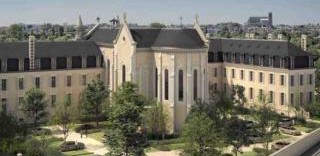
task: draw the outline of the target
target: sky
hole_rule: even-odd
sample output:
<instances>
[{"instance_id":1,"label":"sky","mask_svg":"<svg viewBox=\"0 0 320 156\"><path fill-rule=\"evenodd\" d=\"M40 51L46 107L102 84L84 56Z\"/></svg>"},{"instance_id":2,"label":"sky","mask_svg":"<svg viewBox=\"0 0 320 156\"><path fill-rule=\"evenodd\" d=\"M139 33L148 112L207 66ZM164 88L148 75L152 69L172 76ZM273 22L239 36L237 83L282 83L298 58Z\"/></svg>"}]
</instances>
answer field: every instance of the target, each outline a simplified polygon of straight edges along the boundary
<instances>
[{"instance_id":1,"label":"sky","mask_svg":"<svg viewBox=\"0 0 320 156\"><path fill-rule=\"evenodd\" d=\"M221 22L238 22L243 24L251 16L267 16L268 12L273 12L274 24L297 24L320 23L320 0L0 0L0 26L7 26L14 23L39 24L46 23L62 24L64 23L75 24L79 15L81 15L84 24L91 24L96 22L96 17L100 17L101 22L107 22L118 15L122 16L125 11L127 15L127 20L129 23L148 24L154 22L160 22L166 24L180 24L179 16L183 18L182 22L185 24L193 23L195 14L199 15L200 24L215 24Z\"/></svg>"}]
</instances>

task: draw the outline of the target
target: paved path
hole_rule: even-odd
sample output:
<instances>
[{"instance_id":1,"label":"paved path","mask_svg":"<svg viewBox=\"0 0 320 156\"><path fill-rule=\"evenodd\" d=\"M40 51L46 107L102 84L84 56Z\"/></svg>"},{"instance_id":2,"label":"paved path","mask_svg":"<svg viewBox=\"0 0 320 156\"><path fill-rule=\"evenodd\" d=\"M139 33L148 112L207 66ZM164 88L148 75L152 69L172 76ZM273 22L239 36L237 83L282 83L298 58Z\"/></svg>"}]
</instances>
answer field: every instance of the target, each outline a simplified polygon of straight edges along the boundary
<instances>
[{"instance_id":1,"label":"paved path","mask_svg":"<svg viewBox=\"0 0 320 156\"><path fill-rule=\"evenodd\" d=\"M95 154L101 155L105 155L108 151L105 145L102 143L92 138L88 137L86 139L85 135L83 135L82 139L80 134L75 132L71 132L69 136L67 137L67 141L76 141L84 143L87 151L91 152ZM63 134L57 134L56 137L63 137Z\"/></svg>"}]
</instances>

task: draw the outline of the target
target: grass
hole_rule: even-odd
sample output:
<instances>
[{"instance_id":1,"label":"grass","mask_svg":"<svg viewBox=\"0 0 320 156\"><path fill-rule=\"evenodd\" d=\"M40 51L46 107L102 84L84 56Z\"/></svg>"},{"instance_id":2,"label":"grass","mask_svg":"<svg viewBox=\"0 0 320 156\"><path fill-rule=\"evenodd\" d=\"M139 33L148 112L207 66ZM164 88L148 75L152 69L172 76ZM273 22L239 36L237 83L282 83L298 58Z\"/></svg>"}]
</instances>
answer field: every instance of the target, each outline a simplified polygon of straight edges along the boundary
<instances>
[{"instance_id":1,"label":"grass","mask_svg":"<svg viewBox=\"0 0 320 156\"><path fill-rule=\"evenodd\" d=\"M257 156L259 155L255 152L253 151L249 151L247 152L243 152L242 154L238 154L238 156Z\"/></svg>"},{"instance_id":2,"label":"grass","mask_svg":"<svg viewBox=\"0 0 320 156\"><path fill-rule=\"evenodd\" d=\"M298 124L294 126L297 130L304 132L309 133L317 129L318 128L320 128L320 123L312 122L308 121L310 122L308 122L304 124L300 123L302 124Z\"/></svg>"},{"instance_id":3,"label":"grass","mask_svg":"<svg viewBox=\"0 0 320 156\"><path fill-rule=\"evenodd\" d=\"M93 154L94 153L83 150L76 150L78 151L73 151L63 152L63 155L68 156L89 156Z\"/></svg>"},{"instance_id":4,"label":"grass","mask_svg":"<svg viewBox=\"0 0 320 156\"><path fill-rule=\"evenodd\" d=\"M88 137L92 138L100 142L103 142L102 138L104 134L103 132L98 132L94 133L88 134Z\"/></svg>"},{"instance_id":5,"label":"grass","mask_svg":"<svg viewBox=\"0 0 320 156\"><path fill-rule=\"evenodd\" d=\"M281 134L276 134L272 136L272 139L273 141L286 139L289 138L290 138L290 136Z\"/></svg>"},{"instance_id":6,"label":"grass","mask_svg":"<svg viewBox=\"0 0 320 156\"><path fill-rule=\"evenodd\" d=\"M185 144L182 139L178 138L174 138L176 139L157 140L151 140L150 142L150 146L145 149L147 152L158 151L164 151L179 150L184 148Z\"/></svg>"}]
</instances>

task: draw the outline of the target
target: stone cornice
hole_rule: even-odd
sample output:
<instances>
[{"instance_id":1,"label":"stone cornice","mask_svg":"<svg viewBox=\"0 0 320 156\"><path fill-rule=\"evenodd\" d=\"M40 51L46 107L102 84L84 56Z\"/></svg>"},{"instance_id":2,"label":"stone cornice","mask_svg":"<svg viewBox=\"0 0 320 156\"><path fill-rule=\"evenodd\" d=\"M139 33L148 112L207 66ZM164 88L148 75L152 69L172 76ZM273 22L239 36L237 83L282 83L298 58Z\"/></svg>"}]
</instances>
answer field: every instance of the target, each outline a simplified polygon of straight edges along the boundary
<instances>
[{"instance_id":1,"label":"stone cornice","mask_svg":"<svg viewBox=\"0 0 320 156\"><path fill-rule=\"evenodd\" d=\"M155 51L170 52L206 52L208 51L207 47L200 48L194 49L179 48L167 47L151 47L151 50Z\"/></svg>"}]
</instances>

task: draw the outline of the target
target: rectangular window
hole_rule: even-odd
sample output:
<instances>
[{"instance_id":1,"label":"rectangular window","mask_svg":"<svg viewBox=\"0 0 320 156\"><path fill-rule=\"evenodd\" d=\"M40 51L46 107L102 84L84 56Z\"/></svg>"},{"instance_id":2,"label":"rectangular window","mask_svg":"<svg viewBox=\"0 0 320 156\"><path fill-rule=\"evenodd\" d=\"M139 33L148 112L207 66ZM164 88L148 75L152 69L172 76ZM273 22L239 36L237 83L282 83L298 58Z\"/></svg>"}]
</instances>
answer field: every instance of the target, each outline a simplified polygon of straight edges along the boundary
<instances>
[{"instance_id":1,"label":"rectangular window","mask_svg":"<svg viewBox=\"0 0 320 156\"><path fill-rule=\"evenodd\" d=\"M224 83L224 91L226 94L227 90L227 85L228 84Z\"/></svg>"},{"instance_id":2,"label":"rectangular window","mask_svg":"<svg viewBox=\"0 0 320 156\"><path fill-rule=\"evenodd\" d=\"M54 88L56 87L56 78L57 77L53 76L51 78L51 87Z\"/></svg>"},{"instance_id":3,"label":"rectangular window","mask_svg":"<svg viewBox=\"0 0 320 156\"><path fill-rule=\"evenodd\" d=\"M86 86L87 84L87 79L86 75L82 75L81 78L81 84L82 86Z\"/></svg>"},{"instance_id":4,"label":"rectangular window","mask_svg":"<svg viewBox=\"0 0 320 156\"><path fill-rule=\"evenodd\" d=\"M283 87L285 83L285 79L284 75L281 75L280 78L280 83Z\"/></svg>"},{"instance_id":5,"label":"rectangular window","mask_svg":"<svg viewBox=\"0 0 320 156\"><path fill-rule=\"evenodd\" d=\"M183 76L183 71L181 70L179 70L178 75L178 81L179 79L178 86L178 97L179 101L183 101L183 79L184 81Z\"/></svg>"},{"instance_id":6,"label":"rectangular window","mask_svg":"<svg viewBox=\"0 0 320 156\"><path fill-rule=\"evenodd\" d=\"M70 101L71 104L72 100L72 95L73 94L69 93L65 96L68 96L66 97L68 101Z\"/></svg>"},{"instance_id":7,"label":"rectangular window","mask_svg":"<svg viewBox=\"0 0 320 156\"><path fill-rule=\"evenodd\" d=\"M40 88L40 77L36 77L35 80L35 86L36 88Z\"/></svg>"},{"instance_id":8,"label":"rectangular window","mask_svg":"<svg viewBox=\"0 0 320 156\"><path fill-rule=\"evenodd\" d=\"M232 78L235 78L235 69L232 69Z\"/></svg>"},{"instance_id":9,"label":"rectangular window","mask_svg":"<svg viewBox=\"0 0 320 156\"><path fill-rule=\"evenodd\" d=\"M250 79L250 81L254 81L254 75L253 71L250 71L249 77Z\"/></svg>"},{"instance_id":10,"label":"rectangular window","mask_svg":"<svg viewBox=\"0 0 320 156\"><path fill-rule=\"evenodd\" d=\"M3 112L7 112L7 99L6 98L2 98L1 101L1 109Z\"/></svg>"},{"instance_id":11,"label":"rectangular window","mask_svg":"<svg viewBox=\"0 0 320 156\"><path fill-rule=\"evenodd\" d=\"M280 97L281 99L280 100L280 104L283 105L284 105L285 101L285 97L284 93L281 93Z\"/></svg>"},{"instance_id":12,"label":"rectangular window","mask_svg":"<svg viewBox=\"0 0 320 156\"><path fill-rule=\"evenodd\" d=\"M311 74L309 74L309 84L312 85L313 83L313 75Z\"/></svg>"},{"instance_id":13,"label":"rectangular window","mask_svg":"<svg viewBox=\"0 0 320 156\"><path fill-rule=\"evenodd\" d=\"M273 103L274 95L273 91L269 91L269 103Z\"/></svg>"},{"instance_id":14,"label":"rectangular window","mask_svg":"<svg viewBox=\"0 0 320 156\"><path fill-rule=\"evenodd\" d=\"M261 89L259 89L259 99L262 100L263 96L263 90Z\"/></svg>"},{"instance_id":15,"label":"rectangular window","mask_svg":"<svg viewBox=\"0 0 320 156\"><path fill-rule=\"evenodd\" d=\"M169 77L168 73L169 75L167 68L164 73L164 90L165 92L164 97L165 95L164 99L167 100L168 100L169 96Z\"/></svg>"},{"instance_id":16,"label":"rectangular window","mask_svg":"<svg viewBox=\"0 0 320 156\"><path fill-rule=\"evenodd\" d=\"M300 75L300 85L303 85L303 81L304 81L303 75Z\"/></svg>"},{"instance_id":17,"label":"rectangular window","mask_svg":"<svg viewBox=\"0 0 320 156\"><path fill-rule=\"evenodd\" d=\"M217 92L217 83L214 83L214 92Z\"/></svg>"},{"instance_id":18,"label":"rectangular window","mask_svg":"<svg viewBox=\"0 0 320 156\"><path fill-rule=\"evenodd\" d=\"M309 92L309 104L313 102L313 92Z\"/></svg>"},{"instance_id":19,"label":"rectangular window","mask_svg":"<svg viewBox=\"0 0 320 156\"><path fill-rule=\"evenodd\" d=\"M218 75L218 73L217 68L214 68L214 77L217 77Z\"/></svg>"},{"instance_id":20,"label":"rectangular window","mask_svg":"<svg viewBox=\"0 0 320 156\"><path fill-rule=\"evenodd\" d=\"M159 69L155 68L155 74L154 72L155 80L154 78L155 82L154 81L155 84L155 97L158 97L158 70Z\"/></svg>"},{"instance_id":21,"label":"rectangular window","mask_svg":"<svg viewBox=\"0 0 320 156\"><path fill-rule=\"evenodd\" d=\"M18 108L22 108L22 105L24 97L19 97L18 100Z\"/></svg>"},{"instance_id":22,"label":"rectangular window","mask_svg":"<svg viewBox=\"0 0 320 156\"><path fill-rule=\"evenodd\" d=\"M272 73L270 73L269 76L269 83L271 84L275 83L274 82L273 83L274 79L273 77L274 77Z\"/></svg>"},{"instance_id":23,"label":"rectangular window","mask_svg":"<svg viewBox=\"0 0 320 156\"><path fill-rule=\"evenodd\" d=\"M51 103L51 107L55 107L56 103L56 95L51 95L51 101L50 99Z\"/></svg>"},{"instance_id":24,"label":"rectangular window","mask_svg":"<svg viewBox=\"0 0 320 156\"><path fill-rule=\"evenodd\" d=\"M300 94L300 105L304 105L303 104L304 99L303 101L304 98L303 93L301 91Z\"/></svg>"},{"instance_id":25,"label":"rectangular window","mask_svg":"<svg viewBox=\"0 0 320 156\"><path fill-rule=\"evenodd\" d=\"M294 103L294 93L291 93L290 96L290 101L291 105L294 105L295 101Z\"/></svg>"},{"instance_id":26,"label":"rectangular window","mask_svg":"<svg viewBox=\"0 0 320 156\"><path fill-rule=\"evenodd\" d=\"M71 79L72 81L72 79L71 75L68 75L67 78L67 86L70 87L71 87L72 83Z\"/></svg>"},{"instance_id":27,"label":"rectangular window","mask_svg":"<svg viewBox=\"0 0 320 156\"><path fill-rule=\"evenodd\" d=\"M22 78L18 78L18 86L19 90L23 90L24 88L24 79Z\"/></svg>"},{"instance_id":28,"label":"rectangular window","mask_svg":"<svg viewBox=\"0 0 320 156\"><path fill-rule=\"evenodd\" d=\"M241 70L240 74L241 80L244 80L244 70Z\"/></svg>"},{"instance_id":29,"label":"rectangular window","mask_svg":"<svg viewBox=\"0 0 320 156\"><path fill-rule=\"evenodd\" d=\"M7 89L7 80L6 79L2 79L1 82L1 89L2 91L6 91Z\"/></svg>"},{"instance_id":30,"label":"rectangular window","mask_svg":"<svg viewBox=\"0 0 320 156\"><path fill-rule=\"evenodd\" d=\"M227 75L227 70L228 69L224 68L224 77L228 76Z\"/></svg>"},{"instance_id":31,"label":"rectangular window","mask_svg":"<svg viewBox=\"0 0 320 156\"><path fill-rule=\"evenodd\" d=\"M249 91L249 95L250 99L253 99L253 88L250 88Z\"/></svg>"},{"instance_id":32,"label":"rectangular window","mask_svg":"<svg viewBox=\"0 0 320 156\"><path fill-rule=\"evenodd\" d=\"M290 85L293 86L294 86L294 75L291 75L290 78Z\"/></svg>"},{"instance_id":33,"label":"rectangular window","mask_svg":"<svg viewBox=\"0 0 320 156\"><path fill-rule=\"evenodd\" d=\"M261 71L259 74L259 82L262 83L263 83L263 73Z\"/></svg>"}]
</instances>

